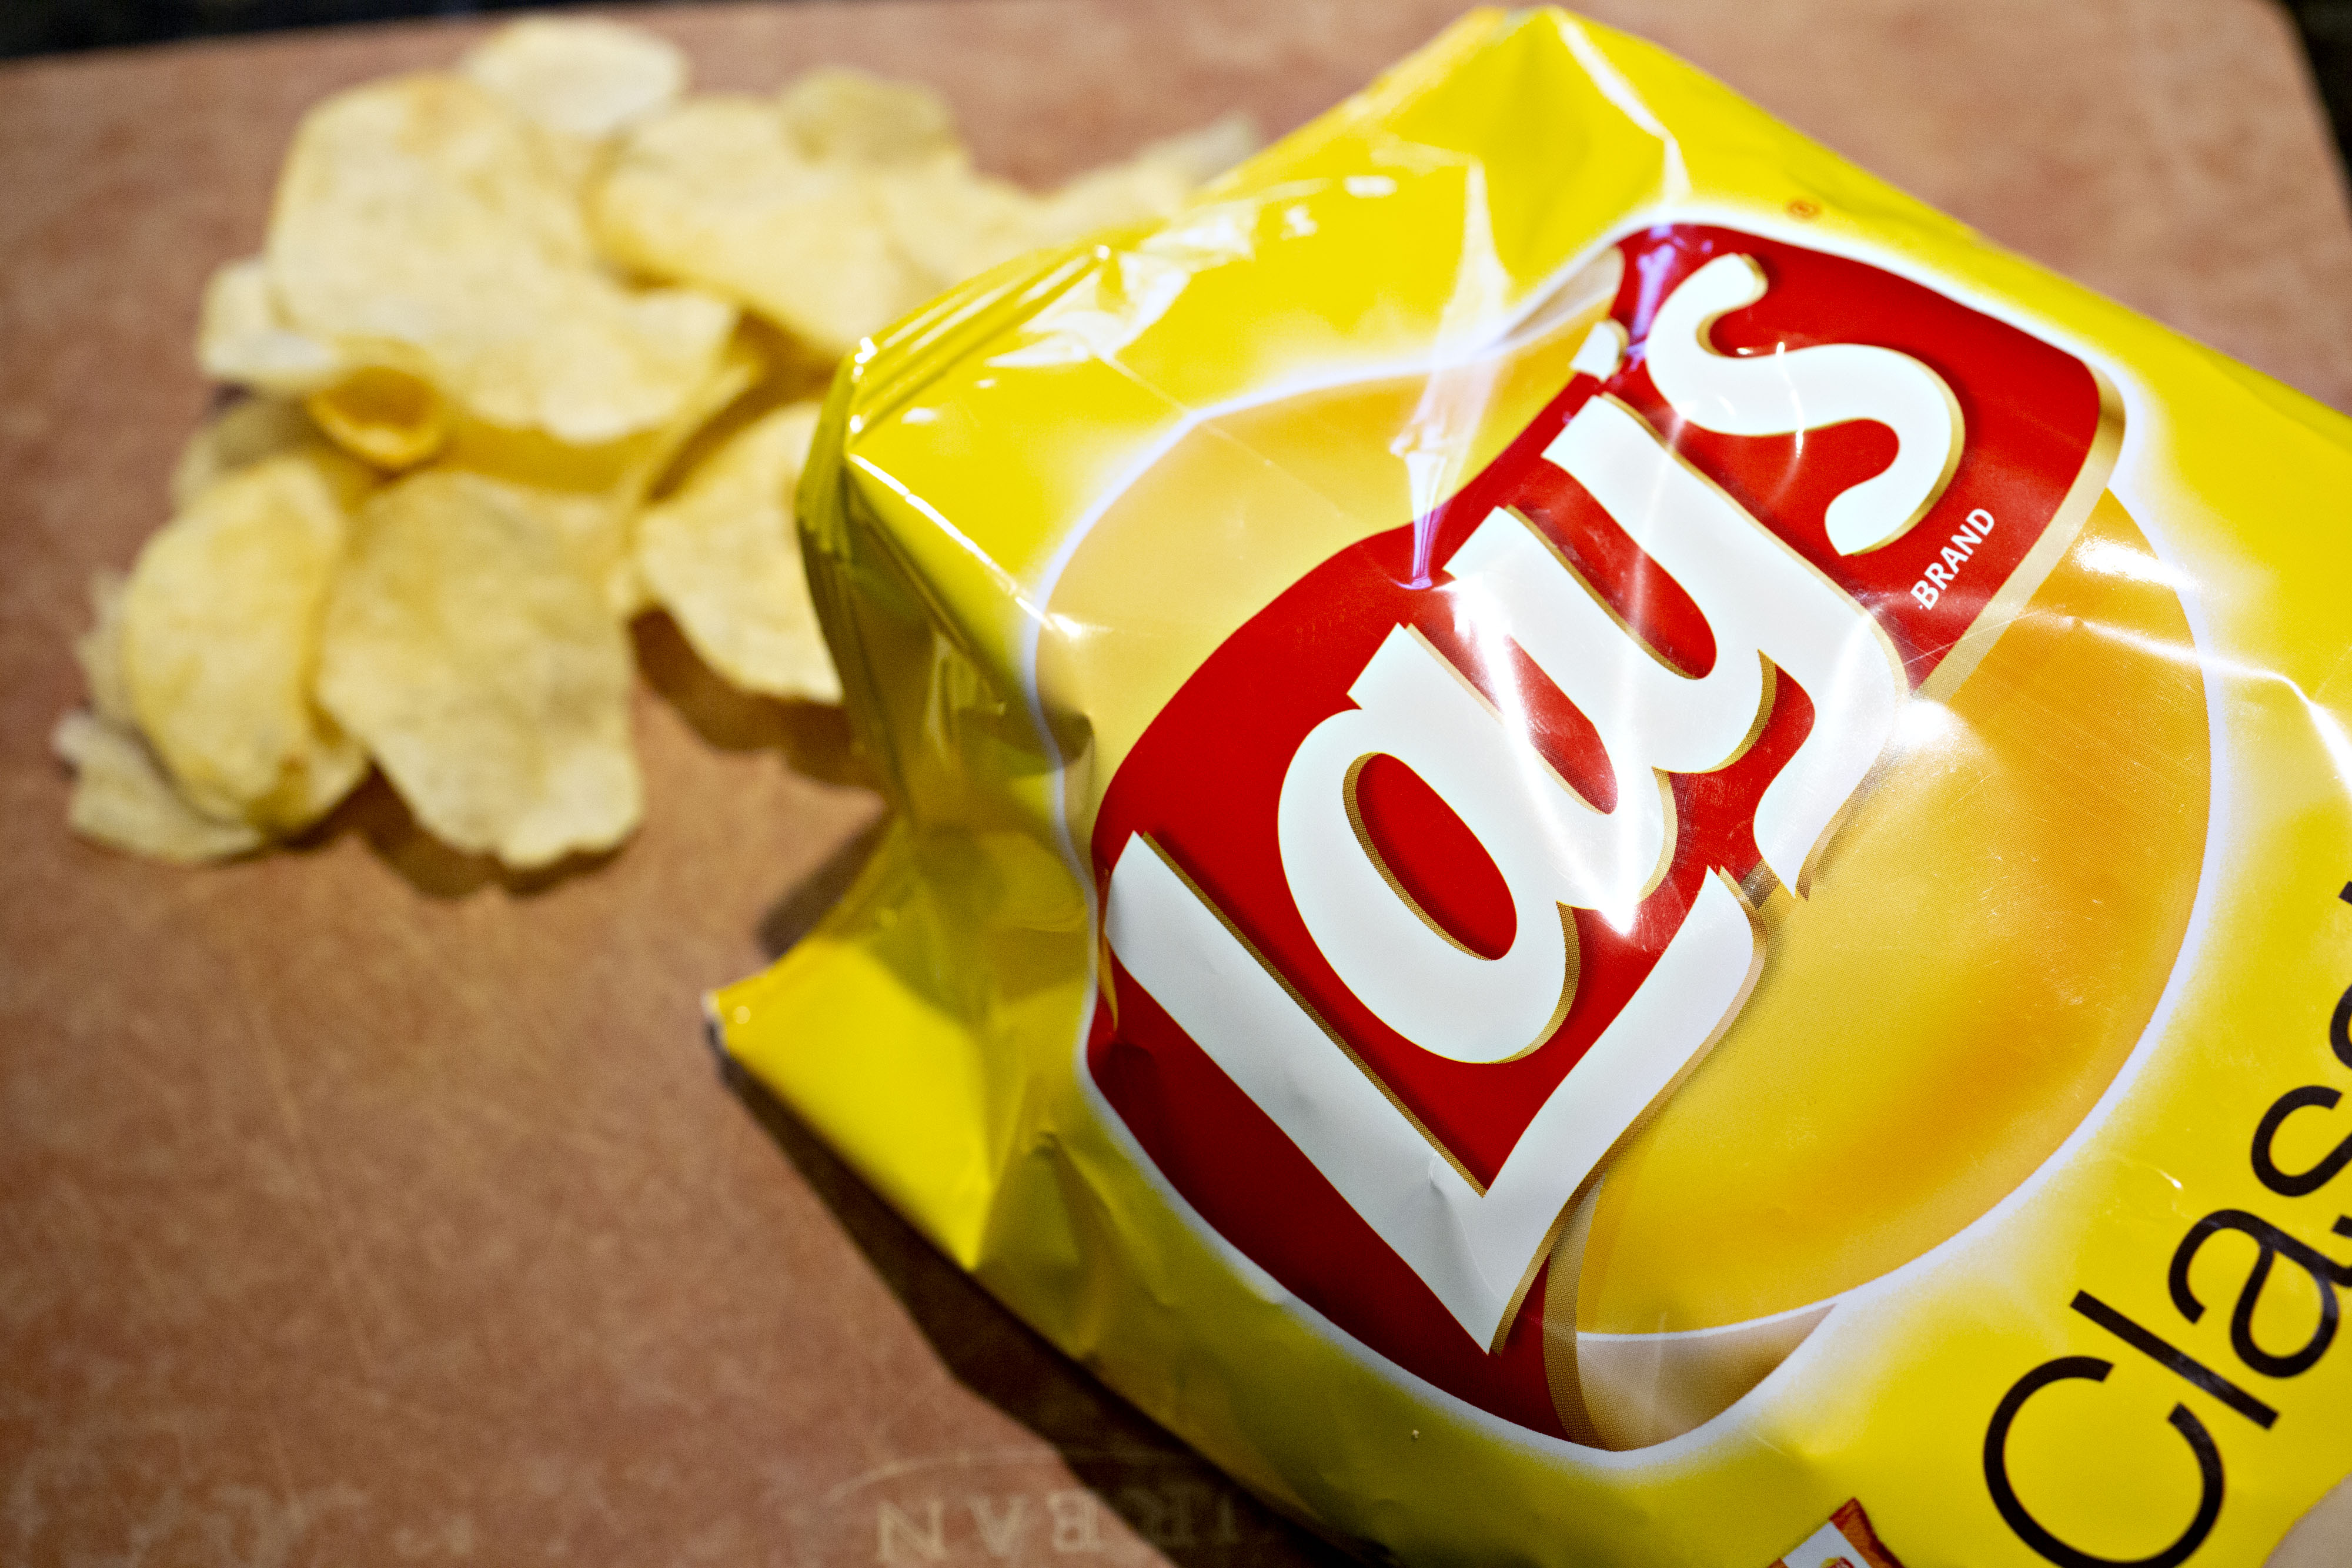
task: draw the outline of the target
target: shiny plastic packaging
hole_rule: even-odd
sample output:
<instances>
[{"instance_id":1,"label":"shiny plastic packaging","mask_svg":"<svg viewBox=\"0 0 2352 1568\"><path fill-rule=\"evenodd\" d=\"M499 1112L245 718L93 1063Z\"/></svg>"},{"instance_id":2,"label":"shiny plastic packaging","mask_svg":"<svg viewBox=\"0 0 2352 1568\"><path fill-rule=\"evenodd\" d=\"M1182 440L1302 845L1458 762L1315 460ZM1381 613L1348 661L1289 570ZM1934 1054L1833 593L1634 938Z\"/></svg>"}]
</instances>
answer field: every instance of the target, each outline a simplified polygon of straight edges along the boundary
<instances>
[{"instance_id":1,"label":"shiny plastic packaging","mask_svg":"<svg viewBox=\"0 0 2352 1568\"><path fill-rule=\"evenodd\" d=\"M2352 424L2293 392L1979 240L1643 43L1554 12L1475 14L1367 91L1228 176L1176 221L983 277L859 350L838 379L799 498L811 577L858 727L896 808L887 838L838 911L772 969L711 998L719 1039L934 1242L1064 1350L1273 1501L1338 1538L1413 1563L1917 1568L2352 1561L2352 1356L2336 1336L2352 1269Z\"/></svg>"}]
</instances>

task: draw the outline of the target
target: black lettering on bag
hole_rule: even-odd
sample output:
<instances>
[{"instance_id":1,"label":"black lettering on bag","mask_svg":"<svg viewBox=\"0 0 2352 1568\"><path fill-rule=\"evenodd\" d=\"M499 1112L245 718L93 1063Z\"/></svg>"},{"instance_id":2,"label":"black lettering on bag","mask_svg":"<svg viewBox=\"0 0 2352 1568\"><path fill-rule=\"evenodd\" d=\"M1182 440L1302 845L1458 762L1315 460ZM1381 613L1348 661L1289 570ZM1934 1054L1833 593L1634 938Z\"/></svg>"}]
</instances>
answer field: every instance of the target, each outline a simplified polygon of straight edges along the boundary
<instances>
[{"instance_id":1,"label":"black lettering on bag","mask_svg":"<svg viewBox=\"0 0 2352 1568\"><path fill-rule=\"evenodd\" d=\"M2329 1027L2329 1041L2336 1055L2346 1066L2352 1067L2352 988L2347 988L2340 998L2332 1015Z\"/></svg>"},{"instance_id":2,"label":"black lettering on bag","mask_svg":"<svg viewBox=\"0 0 2352 1568\"><path fill-rule=\"evenodd\" d=\"M2078 1291L2071 1305L2073 1310L2110 1332L2158 1364L2212 1396L2266 1431L2279 1418L2276 1410L2089 1292Z\"/></svg>"},{"instance_id":3,"label":"black lettering on bag","mask_svg":"<svg viewBox=\"0 0 2352 1568\"><path fill-rule=\"evenodd\" d=\"M2231 1318L2231 1347L2249 1368L2272 1377L2294 1377L2310 1369L2328 1350L2338 1326L2339 1306L2335 1286L2352 1283L2352 1268L2340 1265L2259 1217L2240 1209L2210 1213L2194 1224L2174 1254L2168 1279L2175 1307L2192 1323L2200 1320L2205 1309L2189 1286L2189 1269L2195 1256L2213 1235L2227 1228L2249 1236L2262 1250L2240 1293ZM2276 1258L2283 1256L2306 1270L2320 1296L2320 1320L2308 1343L2283 1356L2264 1351L2252 1338L2252 1317Z\"/></svg>"},{"instance_id":4,"label":"black lettering on bag","mask_svg":"<svg viewBox=\"0 0 2352 1568\"><path fill-rule=\"evenodd\" d=\"M2307 1196L2330 1182L2352 1162L2352 1134L2347 1136L2316 1164L2303 1173L2287 1173L2277 1167L2273 1152L2273 1140L2288 1117L2297 1110L2308 1107L2333 1108L2342 1100L2339 1092L2324 1086L2308 1085L2287 1092L2266 1112L2257 1129L2251 1147L2253 1172L2271 1191L2291 1197Z\"/></svg>"},{"instance_id":5,"label":"black lettering on bag","mask_svg":"<svg viewBox=\"0 0 2352 1568\"><path fill-rule=\"evenodd\" d=\"M2222 1462L2211 1435L2186 1406L2176 1403L2167 1419L2189 1445L2198 1462L2200 1491L2196 1513L2186 1531L2170 1545L2151 1556L2128 1560L2102 1557L2079 1550L2051 1532L2026 1509L2011 1482L2006 1469L2006 1440L2014 1420L2032 1396L2054 1383L2075 1379L2104 1383L2114 1364L2093 1356L2065 1356L2028 1371L2003 1396L1986 1431L1982 1462L1988 1487L2000 1516L2022 1542L2058 1568L2177 1568L2201 1546L2219 1517L2225 1490Z\"/></svg>"}]
</instances>

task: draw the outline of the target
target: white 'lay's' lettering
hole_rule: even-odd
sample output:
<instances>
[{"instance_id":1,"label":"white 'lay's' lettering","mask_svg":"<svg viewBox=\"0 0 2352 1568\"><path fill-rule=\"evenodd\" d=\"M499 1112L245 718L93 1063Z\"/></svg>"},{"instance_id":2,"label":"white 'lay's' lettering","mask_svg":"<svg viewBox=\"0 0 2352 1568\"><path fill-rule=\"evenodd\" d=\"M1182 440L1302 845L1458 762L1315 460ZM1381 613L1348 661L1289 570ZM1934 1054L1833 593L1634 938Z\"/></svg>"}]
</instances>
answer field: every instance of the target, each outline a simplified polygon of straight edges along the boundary
<instances>
[{"instance_id":1,"label":"white 'lay's' lettering","mask_svg":"<svg viewBox=\"0 0 2352 1568\"><path fill-rule=\"evenodd\" d=\"M1769 712L1777 671L1791 677L1812 701L1812 727L1759 800L1753 831L1764 863L1792 893L1890 737L1906 686L1893 646L1868 613L1679 456L1622 403L1593 397L1543 453L1580 484L1700 609L1717 650L1705 676L1685 676L1641 643L1531 527L1507 510L1492 513L1446 564L1473 636L1514 641L1595 727L1617 788L1612 810L1601 812L1566 784L1528 742L1524 719L1499 711L1417 632L1395 627L1349 689L1353 706L1318 723L1293 754L1276 810L1281 864L1304 925L1338 976L1376 1017L1416 1046L1459 1061L1501 1062L1541 1044L1558 1026L1576 986L1571 909L1591 908L1622 930L1671 863L1675 823L1665 773L1709 773L1744 754ZM1120 847L1104 914L1108 944L1133 977L1268 1115L1483 1345L1497 1345L1564 1207L1606 1152L1717 1040L1744 1003L1761 961L1760 938L1738 893L1714 871L1648 977L1531 1121L1490 1187L1482 1192L1438 1151L1160 850L1139 833ZM1857 416L1857 401L1885 395L1903 449L1894 467L1839 497L1854 538L1907 527L1951 471L1934 423L1950 395L1927 369L1892 351L1840 344L1774 357L1801 406L1778 407L1704 346L1708 325L1753 276L1753 264L1730 256L1701 269L1665 302L1647 352L1681 365L1657 381L1679 412L1711 428L1780 432ZM1510 950L1490 960L1451 938L1386 874L1353 807L1358 771L1380 754L1402 759L1450 807L1501 871L1517 921ZM1713 399L1699 419L1682 398Z\"/></svg>"}]
</instances>

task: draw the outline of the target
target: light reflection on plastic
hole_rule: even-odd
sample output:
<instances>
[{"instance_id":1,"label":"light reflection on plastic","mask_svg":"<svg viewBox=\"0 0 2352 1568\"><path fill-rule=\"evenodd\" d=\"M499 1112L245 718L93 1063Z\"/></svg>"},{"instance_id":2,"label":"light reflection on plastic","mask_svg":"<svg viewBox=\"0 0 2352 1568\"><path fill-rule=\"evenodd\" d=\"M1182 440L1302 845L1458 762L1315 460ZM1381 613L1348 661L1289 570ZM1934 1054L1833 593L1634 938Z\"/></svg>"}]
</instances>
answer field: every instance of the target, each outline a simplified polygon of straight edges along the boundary
<instances>
[{"instance_id":1,"label":"light reflection on plastic","mask_svg":"<svg viewBox=\"0 0 2352 1568\"><path fill-rule=\"evenodd\" d=\"M2206 679L2220 678L2284 686L2300 706L2338 777L2352 778L2352 736L2335 713L2311 697L2293 678L2280 672L2200 653L2193 645L2166 641L2094 621L2081 622L2085 630L2155 657L2196 668ZM2136 552L2118 551L2144 561Z\"/></svg>"},{"instance_id":2,"label":"light reflection on plastic","mask_svg":"<svg viewBox=\"0 0 2352 1568\"><path fill-rule=\"evenodd\" d=\"M2158 585L2185 596L2195 592L2198 585L2193 578L2142 551L2115 541L2095 539L2084 543L2077 554L2078 562L2089 570Z\"/></svg>"}]
</instances>

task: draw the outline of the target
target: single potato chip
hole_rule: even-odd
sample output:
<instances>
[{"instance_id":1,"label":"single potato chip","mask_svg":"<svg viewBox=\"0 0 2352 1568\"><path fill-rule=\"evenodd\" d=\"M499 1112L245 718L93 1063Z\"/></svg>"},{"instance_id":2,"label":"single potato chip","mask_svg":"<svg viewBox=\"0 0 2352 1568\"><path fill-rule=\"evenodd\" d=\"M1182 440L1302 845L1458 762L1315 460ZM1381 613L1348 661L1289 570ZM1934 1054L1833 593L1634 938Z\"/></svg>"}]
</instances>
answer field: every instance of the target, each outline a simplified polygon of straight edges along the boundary
<instances>
[{"instance_id":1,"label":"single potato chip","mask_svg":"<svg viewBox=\"0 0 2352 1568\"><path fill-rule=\"evenodd\" d=\"M638 562L656 600L672 615L704 661L730 682L749 691L829 703L841 700L841 688L809 596L793 513L793 494L817 423L821 405L803 402L772 412L737 434L693 471L674 497L646 510L639 527Z\"/></svg>"},{"instance_id":2,"label":"single potato chip","mask_svg":"<svg viewBox=\"0 0 2352 1568\"><path fill-rule=\"evenodd\" d=\"M268 285L281 318L294 331L331 345L345 366L386 366L424 379L476 418L583 444L604 443L671 422L709 378L733 332L735 308L709 294L677 288L634 290L614 280L593 253L575 191L543 133L481 87L456 75L415 75L360 87L326 100L303 120L281 176L266 247Z\"/></svg>"},{"instance_id":3,"label":"single potato chip","mask_svg":"<svg viewBox=\"0 0 2352 1568\"><path fill-rule=\"evenodd\" d=\"M926 86L881 78L846 68L822 68L802 76L777 97L776 110L788 136L803 157L815 162L838 161L880 165L928 162L940 156L960 154L962 149L946 102Z\"/></svg>"},{"instance_id":4,"label":"single potato chip","mask_svg":"<svg viewBox=\"0 0 2352 1568\"><path fill-rule=\"evenodd\" d=\"M601 139L668 106L683 93L689 73L684 54L668 41L638 28L591 17L531 17L505 26L460 60L459 71L547 130L578 138Z\"/></svg>"},{"instance_id":5,"label":"single potato chip","mask_svg":"<svg viewBox=\"0 0 2352 1568\"><path fill-rule=\"evenodd\" d=\"M898 251L885 225L870 165L812 159L772 101L716 95L689 101L631 131L591 202L599 244L614 260L655 277L688 283L733 298L828 355L835 355L929 296L931 282Z\"/></svg>"},{"instance_id":6,"label":"single potato chip","mask_svg":"<svg viewBox=\"0 0 2352 1568\"><path fill-rule=\"evenodd\" d=\"M227 858L257 849L268 841L260 830L245 821L221 821L197 811L180 795L135 731L85 711L64 715L52 734L53 749L76 771L68 825L78 834L107 847L173 863L192 864Z\"/></svg>"},{"instance_id":7,"label":"single potato chip","mask_svg":"<svg viewBox=\"0 0 2352 1568\"><path fill-rule=\"evenodd\" d=\"M641 820L644 793L630 737L631 645L605 595L538 495L470 473L436 468L412 475L375 495L361 511L353 546L329 597L318 684L320 701L370 749L422 824L454 847L527 868L618 844Z\"/></svg>"},{"instance_id":8,"label":"single potato chip","mask_svg":"<svg viewBox=\"0 0 2352 1568\"><path fill-rule=\"evenodd\" d=\"M348 525L332 480L303 455L289 454L265 459L219 480L145 543L121 600L121 676L136 723L192 805L205 815L284 831L320 818L366 773L366 755L312 703L310 694L326 588L344 547Z\"/></svg>"},{"instance_id":9,"label":"single potato chip","mask_svg":"<svg viewBox=\"0 0 2352 1568\"><path fill-rule=\"evenodd\" d=\"M122 651L126 577L101 570L89 582L94 621L74 647L89 689L90 709L64 715L51 735L53 748L76 772L67 821L73 831L107 847L175 863L196 863L247 852L267 841L262 831L247 821L220 821L197 810L180 792L137 729L123 667Z\"/></svg>"}]
</instances>

